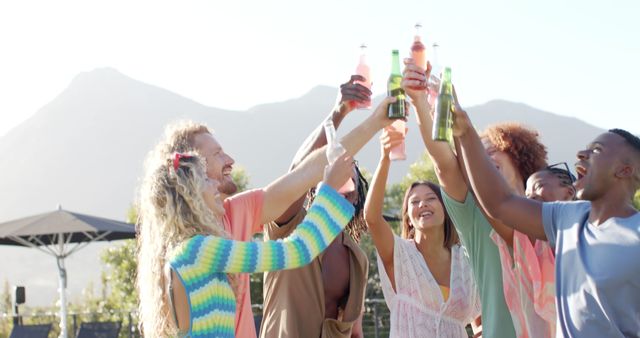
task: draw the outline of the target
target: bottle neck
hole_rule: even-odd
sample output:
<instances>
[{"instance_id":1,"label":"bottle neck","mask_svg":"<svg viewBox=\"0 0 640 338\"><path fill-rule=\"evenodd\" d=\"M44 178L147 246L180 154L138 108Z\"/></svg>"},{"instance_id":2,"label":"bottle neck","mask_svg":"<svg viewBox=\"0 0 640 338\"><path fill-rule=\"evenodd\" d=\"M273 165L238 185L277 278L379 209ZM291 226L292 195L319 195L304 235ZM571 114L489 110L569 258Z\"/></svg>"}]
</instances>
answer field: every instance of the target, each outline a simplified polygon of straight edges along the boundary
<instances>
[{"instance_id":1,"label":"bottle neck","mask_svg":"<svg viewBox=\"0 0 640 338\"><path fill-rule=\"evenodd\" d=\"M451 95L453 94L453 91L451 77L451 69L447 67L443 70L442 77L440 87L440 94Z\"/></svg>"},{"instance_id":2,"label":"bottle neck","mask_svg":"<svg viewBox=\"0 0 640 338\"><path fill-rule=\"evenodd\" d=\"M394 52L393 54L392 52L392 65L391 74L396 75L401 75L400 66L399 54L398 52Z\"/></svg>"},{"instance_id":3,"label":"bottle neck","mask_svg":"<svg viewBox=\"0 0 640 338\"><path fill-rule=\"evenodd\" d=\"M420 36L415 36L414 41L411 47L411 51L413 52L417 52L424 51L425 49L425 47L421 40Z\"/></svg>"}]
</instances>

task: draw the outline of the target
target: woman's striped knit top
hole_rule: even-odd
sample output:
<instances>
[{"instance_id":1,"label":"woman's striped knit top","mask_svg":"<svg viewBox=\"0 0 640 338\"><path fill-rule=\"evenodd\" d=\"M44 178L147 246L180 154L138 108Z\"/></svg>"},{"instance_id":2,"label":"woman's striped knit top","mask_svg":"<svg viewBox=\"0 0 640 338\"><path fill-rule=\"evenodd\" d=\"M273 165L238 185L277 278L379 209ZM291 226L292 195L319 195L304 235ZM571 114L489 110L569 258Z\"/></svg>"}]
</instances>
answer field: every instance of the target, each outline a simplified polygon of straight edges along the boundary
<instances>
[{"instance_id":1,"label":"woman's striped knit top","mask_svg":"<svg viewBox=\"0 0 640 338\"><path fill-rule=\"evenodd\" d=\"M190 326L187 337L234 337L236 303L235 296L227 277L227 273L249 273L298 268L308 264L324 250L343 229L353 216L354 207L331 187L325 184L321 184L316 197L304 220L290 236L282 240L258 242L248 241L237 241L215 236L196 235L180 244L171 255L170 265L179 277L186 290L190 311Z\"/></svg>"}]
</instances>

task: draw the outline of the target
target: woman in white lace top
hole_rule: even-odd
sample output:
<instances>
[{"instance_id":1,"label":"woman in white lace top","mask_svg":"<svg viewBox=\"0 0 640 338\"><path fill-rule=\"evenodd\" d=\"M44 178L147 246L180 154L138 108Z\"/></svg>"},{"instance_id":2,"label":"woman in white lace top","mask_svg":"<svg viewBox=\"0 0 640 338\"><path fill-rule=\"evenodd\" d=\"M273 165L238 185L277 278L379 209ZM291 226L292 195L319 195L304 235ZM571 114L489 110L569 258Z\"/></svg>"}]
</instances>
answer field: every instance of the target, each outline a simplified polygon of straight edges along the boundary
<instances>
[{"instance_id":1,"label":"woman in white lace top","mask_svg":"<svg viewBox=\"0 0 640 338\"><path fill-rule=\"evenodd\" d=\"M389 151L401 141L400 133L385 129L381 137L381 157L365 202L365 218L378 253L378 265L384 296L391 313L390 337L401 337L405 338L422 337L467 338L465 326L480 315L480 301L465 249L459 245L456 231L443 205L439 186L430 182L422 181L413 183L406 192L402 208L402 233L400 238L394 234L389 224L384 220L382 212L386 182L390 166Z\"/></svg>"}]
</instances>

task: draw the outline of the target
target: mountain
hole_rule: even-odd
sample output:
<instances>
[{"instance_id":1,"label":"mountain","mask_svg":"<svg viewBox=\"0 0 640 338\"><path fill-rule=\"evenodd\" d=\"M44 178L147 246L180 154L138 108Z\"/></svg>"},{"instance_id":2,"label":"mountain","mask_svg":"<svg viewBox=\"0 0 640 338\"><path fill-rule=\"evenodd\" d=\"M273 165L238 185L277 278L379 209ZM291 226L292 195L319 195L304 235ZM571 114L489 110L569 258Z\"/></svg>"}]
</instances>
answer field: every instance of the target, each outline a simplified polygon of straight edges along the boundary
<instances>
[{"instance_id":1,"label":"mountain","mask_svg":"<svg viewBox=\"0 0 640 338\"><path fill-rule=\"evenodd\" d=\"M256 106L246 111L232 111L208 107L164 89L137 81L109 67L79 74L61 94L34 115L0 139L0 215L0 222L52 210L59 204L67 210L122 220L133 201L145 155L161 137L166 123L182 119L190 119L208 124L224 148L249 173L252 187L263 186L285 173L297 148L326 115L334 103L337 89L324 86L315 87L301 97L286 101ZM575 152L603 130L576 119L541 111L523 104L497 100L467 108L471 117L480 130L497 121L521 121L539 130L543 141L549 148L550 163L561 161L574 162ZM55 297L57 278L54 261L36 250L0 246L0 256L14 258L3 261L0 270L0 282L7 280L12 284L27 285L28 304L50 304ZM69 289L73 299L90 280L98 284L99 261L97 253L109 243L91 245L68 259ZM414 118L410 118L407 145L408 160L393 164L389 181L397 182L424 150ZM375 137L356 157L363 166L373 173L379 157L379 146ZM360 110L350 113L339 130L339 135L351 129L371 112ZM374 107L380 99L374 98Z\"/></svg>"}]
</instances>

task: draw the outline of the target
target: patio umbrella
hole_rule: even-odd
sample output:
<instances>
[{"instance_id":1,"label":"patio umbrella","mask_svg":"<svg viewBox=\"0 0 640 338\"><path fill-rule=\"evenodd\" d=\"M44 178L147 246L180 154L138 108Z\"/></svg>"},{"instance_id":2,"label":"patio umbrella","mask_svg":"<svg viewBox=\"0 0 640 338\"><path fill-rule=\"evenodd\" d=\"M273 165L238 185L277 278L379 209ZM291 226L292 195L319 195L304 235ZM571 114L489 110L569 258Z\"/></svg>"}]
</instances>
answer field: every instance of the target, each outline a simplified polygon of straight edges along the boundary
<instances>
[{"instance_id":1,"label":"patio umbrella","mask_svg":"<svg viewBox=\"0 0 640 338\"><path fill-rule=\"evenodd\" d=\"M60 324L61 332L60 337L67 338L67 313L66 294L67 278L65 266L65 258L83 248L92 242L126 239L135 237L135 228L133 224L67 211L58 206L56 211L27 217L0 224L0 245L15 245L35 248L56 258L59 274L60 312Z\"/></svg>"}]
</instances>

